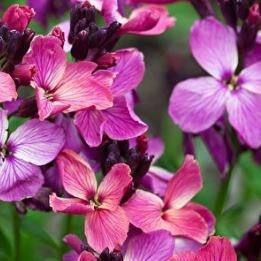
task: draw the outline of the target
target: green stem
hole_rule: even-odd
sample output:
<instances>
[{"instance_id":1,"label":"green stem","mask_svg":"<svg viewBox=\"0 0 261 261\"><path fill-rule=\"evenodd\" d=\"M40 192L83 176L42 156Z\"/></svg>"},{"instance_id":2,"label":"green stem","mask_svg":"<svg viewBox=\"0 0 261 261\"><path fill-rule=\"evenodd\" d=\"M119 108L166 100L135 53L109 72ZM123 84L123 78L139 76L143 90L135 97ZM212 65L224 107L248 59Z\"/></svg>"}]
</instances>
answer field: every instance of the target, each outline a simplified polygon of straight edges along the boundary
<instances>
[{"instance_id":1,"label":"green stem","mask_svg":"<svg viewBox=\"0 0 261 261\"><path fill-rule=\"evenodd\" d=\"M62 238L66 235L70 233L72 230L72 226L73 216L71 215L66 215L63 221L62 236L61 234ZM67 249L67 247L63 242L63 240L61 240L62 244L61 242L61 250L60 252L61 258L66 251Z\"/></svg>"},{"instance_id":2,"label":"green stem","mask_svg":"<svg viewBox=\"0 0 261 261\"><path fill-rule=\"evenodd\" d=\"M20 259L20 225L20 217L15 207L16 206L13 206L12 213L12 222L13 226L14 242L14 247L13 260L16 261Z\"/></svg>"}]
</instances>

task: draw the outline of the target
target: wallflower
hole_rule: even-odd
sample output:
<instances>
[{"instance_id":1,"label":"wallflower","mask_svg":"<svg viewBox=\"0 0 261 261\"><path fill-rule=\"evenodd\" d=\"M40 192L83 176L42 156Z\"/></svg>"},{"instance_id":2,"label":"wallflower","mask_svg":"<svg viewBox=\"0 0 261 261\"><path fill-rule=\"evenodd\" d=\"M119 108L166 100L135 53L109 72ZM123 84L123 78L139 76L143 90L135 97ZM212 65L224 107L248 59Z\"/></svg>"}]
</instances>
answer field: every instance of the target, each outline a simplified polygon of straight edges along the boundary
<instances>
[{"instance_id":1,"label":"wallflower","mask_svg":"<svg viewBox=\"0 0 261 261\"><path fill-rule=\"evenodd\" d=\"M90 146L94 147L100 145L104 134L108 135L109 138L116 140L123 140L133 138L139 136L147 130L147 125L140 120L138 116L136 116L126 99L125 95L137 87L143 78L145 69L142 52L141 53L135 49L124 49L116 52L115 55L118 61L116 66L112 67L109 71L116 74L116 77L111 87L111 91L113 95L113 106L105 110L97 110L98 108L93 107L77 112L75 119L75 123L86 142Z\"/></svg>"},{"instance_id":2,"label":"wallflower","mask_svg":"<svg viewBox=\"0 0 261 261\"><path fill-rule=\"evenodd\" d=\"M0 103L10 101L17 99L18 94L17 96L16 88L15 84L13 80L9 74L2 72L0 72Z\"/></svg>"},{"instance_id":3,"label":"wallflower","mask_svg":"<svg viewBox=\"0 0 261 261\"><path fill-rule=\"evenodd\" d=\"M261 105L261 81L260 74L261 62L258 62L244 69L239 75L235 75L235 71L238 65L238 56L236 44L236 36L232 28L225 26L213 18L209 17L194 24L191 33L190 42L192 53L195 58L198 62L212 77L203 77L187 80L180 83L175 87L170 100L169 113L175 123L179 125L186 132L198 133L209 128L227 111L229 121L248 145L254 148L261 146L261 112L259 109Z\"/></svg>"},{"instance_id":4,"label":"wallflower","mask_svg":"<svg viewBox=\"0 0 261 261\"><path fill-rule=\"evenodd\" d=\"M112 100L111 93L109 89L113 80L114 74L109 72L100 70L95 73L94 72L97 68L97 64L88 61L71 63L66 62L66 55L61 47L59 39L51 36L38 36L32 43L30 52L25 57L24 62L28 64L34 64L36 68L37 73L33 76L32 85L35 89L39 117L42 121L50 116L61 112L70 112L93 106L98 109L106 109L112 105Z\"/></svg>"},{"instance_id":5,"label":"wallflower","mask_svg":"<svg viewBox=\"0 0 261 261\"><path fill-rule=\"evenodd\" d=\"M41 122L36 119L30 120L19 127L8 137L8 128L7 111L0 109L0 199L6 201L18 201L28 197L34 196L43 183L43 177L39 166L45 165L53 160L62 148L64 143L64 134L62 129L54 124L49 122Z\"/></svg>"},{"instance_id":6,"label":"wallflower","mask_svg":"<svg viewBox=\"0 0 261 261\"><path fill-rule=\"evenodd\" d=\"M187 156L181 168L180 168L169 182L165 194L164 200L149 192L143 191L138 189L132 197L124 204L124 208L130 220L130 223L141 229L146 233L161 229L169 230L173 236L182 236L187 237L204 244L211 229L213 233L213 227L214 219L213 215L202 206L196 204L188 203L191 199L202 187L202 181L199 166L192 156Z\"/></svg>"},{"instance_id":7,"label":"wallflower","mask_svg":"<svg viewBox=\"0 0 261 261\"><path fill-rule=\"evenodd\" d=\"M131 183L132 179L130 175L130 168L125 164L118 164L114 165L108 174L104 178L98 188L96 179L94 173L88 164L80 157L72 151L65 150L59 155L57 160L61 175L64 188L67 192L76 198L59 198L54 194L50 196L50 205L55 212L61 212L71 214L86 215L85 226L85 234L91 247L98 252L100 252L107 247L112 250L117 246L122 244L126 239L129 226L129 221L123 209L120 205L121 199L125 191Z\"/></svg>"},{"instance_id":8,"label":"wallflower","mask_svg":"<svg viewBox=\"0 0 261 261\"><path fill-rule=\"evenodd\" d=\"M174 247L174 240L170 234L166 231L160 230L162 231L155 231L147 234L143 233L130 237L125 243L123 249L119 254L123 256L123 261L165 261L169 259L173 255ZM99 260L96 256L85 250L84 249L84 245L82 241L78 237L74 235L67 235L64 239L65 242L73 248L73 250L64 255L63 261L73 261L82 260L83 257L88 257L87 261Z\"/></svg>"}]
</instances>

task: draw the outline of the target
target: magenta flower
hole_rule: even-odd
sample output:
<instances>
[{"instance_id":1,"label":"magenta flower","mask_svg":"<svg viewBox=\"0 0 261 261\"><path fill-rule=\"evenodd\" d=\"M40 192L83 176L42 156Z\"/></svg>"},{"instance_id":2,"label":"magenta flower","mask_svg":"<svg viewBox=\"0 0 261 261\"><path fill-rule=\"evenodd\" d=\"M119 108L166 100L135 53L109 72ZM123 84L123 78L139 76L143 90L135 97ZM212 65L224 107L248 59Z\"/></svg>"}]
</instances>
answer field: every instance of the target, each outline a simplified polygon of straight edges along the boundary
<instances>
[{"instance_id":1,"label":"magenta flower","mask_svg":"<svg viewBox=\"0 0 261 261\"><path fill-rule=\"evenodd\" d=\"M124 193L131 183L132 179L130 175L130 168L125 164L115 164L102 181L98 189L95 174L87 163L73 151L65 150L57 157L58 164L62 178L63 185L66 191L76 198L60 198L53 194L50 198L50 204L54 211L70 214L86 215L85 226L85 234L91 247L97 251L100 252L107 247L112 250L117 246L122 244L126 239L129 226L129 221L123 209L120 205L121 198L123 197Z\"/></svg>"},{"instance_id":2,"label":"magenta flower","mask_svg":"<svg viewBox=\"0 0 261 261\"><path fill-rule=\"evenodd\" d=\"M63 50L59 39L51 36L44 37L40 36L35 38L31 46L31 50L24 59L27 64L35 64L37 72L33 78L32 85L35 89L39 117L42 121L50 116L61 112L66 112L66 113L83 109L92 106L98 109L106 109L112 105L112 98L109 88L113 82L114 74L107 71L100 70L95 73L94 72L97 68L97 64L87 61L72 63L66 62L66 55Z\"/></svg>"},{"instance_id":3,"label":"magenta flower","mask_svg":"<svg viewBox=\"0 0 261 261\"><path fill-rule=\"evenodd\" d=\"M209 230L213 230L211 222L214 223L214 217L210 223L207 220L210 216L208 211L206 220L201 213L205 213L206 211L199 212L199 205L189 204L189 202L194 195L202 188L202 181L199 166L192 156L187 156L181 168L180 168L169 182L165 194L164 200L149 192L137 190L133 196L124 204L124 208L129 218L131 224L141 229L146 233L157 230L164 229L170 232L174 236L182 236L190 238L201 243L205 242L209 234ZM205 209L203 206L202 210Z\"/></svg>"},{"instance_id":4,"label":"magenta flower","mask_svg":"<svg viewBox=\"0 0 261 261\"><path fill-rule=\"evenodd\" d=\"M64 134L62 129L54 124L49 122L41 122L35 119L28 121L19 127L8 137L7 129L8 129L7 111L1 109L0 112L0 191L0 199L6 201L18 201L28 197L34 196L43 183L43 177L39 166L45 165L53 160L62 148L64 143Z\"/></svg>"},{"instance_id":5,"label":"magenta flower","mask_svg":"<svg viewBox=\"0 0 261 261\"><path fill-rule=\"evenodd\" d=\"M223 237L213 236L209 239L209 240L207 244L197 251L193 251L183 252L177 255L175 255L168 261L223 261L236 261L237 259L236 254L233 247L228 239Z\"/></svg>"},{"instance_id":6,"label":"magenta flower","mask_svg":"<svg viewBox=\"0 0 261 261\"><path fill-rule=\"evenodd\" d=\"M116 21L122 25L118 32L122 34L126 33L142 35L156 35L160 34L164 32L175 24L175 19L168 16L168 12L166 8L162 6L150 5L145 5L138 8L134 10L128 18L124 17L121 12L122 6L119 1L115 0L103 0L102 9L102 13L107 24ZM124 7L125 2L123 6Z\"/></svg>"},{"instance_id":7,"label":"magenta flower","mask_svg":"<svg viewBox=\"0 0 261 261\"><path fill-rule=\"evenodd\" d=\"M6 73L2 72L0 72L0 103L8 101L16 100L18 95L16 91L16 87L14 82L10 75Z\"/></svg>"},{"instance_id":8,"label":"magenta flower","mask_svg":"<svg viewBox=\"0 0 261 261\"><path fill-rule=\"evenodd\" d=\"M177 124L186 132L198 133L209 128L227 111L228 115L228 119L231 124L237 131L248 145L254 148L261 146L261 113L260 109L261 103L261 77L259 72L261 67L261 62L258 62L244 69L239 75L235 75L235 71L238 65L238 55L236 43L236 36L232 28L225 26L213 18L209 17L194 24L191 33L190 42L192 53L197 62L212 76L186 80L180 83L175 87L170 100L169 111L170 115L175 123Z\"/></svg>"},{"instance_id":9,"label":"magenta flower","mask_svg":"<svg viewBox=\"0 0 261 261\"><path fill-rule=\"evenodd\" d=\"M104 134L108 135L111 139L118 140L123 140L136 137L147 131L147 125L140 120L138 116L136 116L126 99L125 95L137 87L143 78L145 68L142 53L141 53L135 49L125 49L116 52L115 56L118 61L117 65L108 70L117 75L112 85L111 90L114 98L112 107L105 110L98 110L99 108L92 107L85 110L80 111L76 113L75 123L86 142L89 146L94 147L100 145Z\"/></svg>"}]
</instances>

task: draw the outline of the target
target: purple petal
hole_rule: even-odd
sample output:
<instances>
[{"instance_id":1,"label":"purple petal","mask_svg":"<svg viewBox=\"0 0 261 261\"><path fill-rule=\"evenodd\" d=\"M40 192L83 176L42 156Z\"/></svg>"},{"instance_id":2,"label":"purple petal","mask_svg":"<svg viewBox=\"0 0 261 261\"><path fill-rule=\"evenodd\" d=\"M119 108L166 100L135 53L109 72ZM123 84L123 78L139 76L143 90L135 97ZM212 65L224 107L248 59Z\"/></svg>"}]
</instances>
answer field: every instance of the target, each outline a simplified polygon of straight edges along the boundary
<instances>
[{"instance_id":1,"label":"purple petal","mask_svg":"<svg viewBox=\"0 0 261 261\"><path fill-rule=\"evenodd\" d=\"M105 123L105 118L101 112L93 108L89 108L78 112L76 113L75 122L75 123L79 130L82 136L87 144L92 147L96 147L100 145L102 141L103 133L103 127Z\"/></svg>"},{"instance_id":2,"label":"purple petal","mask_svg":"<svg viewBox=\"0 0 261 261\"><path fill-rule=\"evenodd\" d=\"M144 60L143 54L137 50L133 48L134 49L125 49L117 51L116 54L118 61L117 65L110 69L110 71L118 73L111 88L114 97L124 95L130 91L134 89L139 85L143 78L145 69Z\"/></svg>"},{"instance_id":3,"label":"purple petal","mask_svg":"<svg viewBox=\"0 0 261 261\"><path fill-rule=\"evenodd\" d=\"M1 147L5 144L7 137L8 133L7 131L9 123L8 124L7 114L8 112L7 111L0 108L0 147Z\"/></svg>"},{"instance_id":4,"label":"purple petal","mask_svg":"<svg viewBox=\"0 0 261 261\"><path fill-rule=\"evenodd\" d=\"M174 240L170 234L166 231L161 230L146 234L144 233L133 237L129 242L125 256L124 260L147 261L165 261L169 259L173 255L174 247Z\"/></svg>"},{"instance_id":5,"label":"purple petal","mask_svg":"<svg viewBox=\"0 0 261 261\"><path fill-rule=\"evenodd\" d=\"M187 80L180 83L175 87L170 100L169 113L173 121L181 127L183 131L187 132L196 133L207 129L211 126L221 117L225 110L225 103L227 98L228 90L218 81L211 77L201 77Z\"/></svg>"},{"instance_id":6,"label":"purple petal","mask_svg":"<svg viewBox=\"0 0 261 261\"><path fill-rule=\"evenodd\" d=\"M46 121L42 122L36 119L28 121L24 124L17 128L17 130L13 133L11 135L8 141L8 145L11 151L15 157L39 166L44 165L48 163L54 159L63 147L65 141L65 137L64 132L62 128L52 123Z\"/></svg>"},{"instance_id":7,"label":"purple petal","mask_svg":"<svg viewBox=\"0 0 261 261\"><path fill-rule=\"evenodd\" d=\"M207 19L197 21L192 28L190 39L190 44L192 53L194 57L201 66L203 68L209 73L217 79L221 79L225 76L231 76L235 70L238 64L238 56L236 44L236 36L232 28L226 26L216 20L212 17L205 18Z\"/></svg>"},{"instance_id":8,"label":"purple petal","mask_svg":"<svg viewBox=\"0 0 261 261\"><path fill-rule=\"evenodd\" d=\"M260 75L261 69L261 62L258 62L243 70L240 74L239 78L239 82L243 82L240 84L242 88L244 88L249 91L257 94L261 94L261 73Z\"/></svg>"},{"instance_id":9,"label":"purple petal","mask_svg":"<svg viewBox=\"0 0 261 261\"><path fill-rule=\"evenodd\" d=\"M257 36L256 42L253 48L246 54L245 61L245 65L248 66L249 66L257 62L261 61L261 32L260 30Z\"/></svg>"},{"instance_id":10,"label":"purple petal","mask_svg":"<svg viewBox=\"0 0 261 261\"><path fill-rule=\"evenodd\" d=\"M231 124L237 131L248 145L253 148L258 148L261 144L261 109L260 111L261 103L261 96L247 91L248 90L241 89L240 90L233 92L230 97L227 103L227 109L229 117L229 120Z\"/></svg>"},{"instance_id":11,"label":"purple petal","mask_svg":"<svg viewBox=\"0 0 261 261\"><path fill-rule=\"evenodd\" d=\"M11 156L6 158L1 167L0 172L0 185L1 183L0 192L0 199L6 201L19 201L27 197L33 197L41 187L43 183L43 177L40 168L36 166L17 158Z\"/></svg>"},{"instance_id":12,"label":"purple petal","mask_svg":"<svg viewBox=\"0 0 261 261\"><path fill-rule=\"evenodd\" d=\"M124 97L116 97L114 101L113 107L103 111L104 116L106 117L106 121L104 127L105 132L111 139L122 140L134 138L146 132L148 128L146 124L141 121L139 117L135 114L127 103Z\"/></svg>"},{"instance_id":13,"label":"purple petal","mask_svg":"<svg viewBox=\"0 0 261 261\"><path fill-rule=\"evenodd\" d=\"M165 148L164 149L164 144L161 138L159 137L153 137L149 139L148 144L148 148L147 152L149 155L153 155L154 157L153 161L155 162L156 161L161 157L163 153Z\"/></svg>"}]
</instances>

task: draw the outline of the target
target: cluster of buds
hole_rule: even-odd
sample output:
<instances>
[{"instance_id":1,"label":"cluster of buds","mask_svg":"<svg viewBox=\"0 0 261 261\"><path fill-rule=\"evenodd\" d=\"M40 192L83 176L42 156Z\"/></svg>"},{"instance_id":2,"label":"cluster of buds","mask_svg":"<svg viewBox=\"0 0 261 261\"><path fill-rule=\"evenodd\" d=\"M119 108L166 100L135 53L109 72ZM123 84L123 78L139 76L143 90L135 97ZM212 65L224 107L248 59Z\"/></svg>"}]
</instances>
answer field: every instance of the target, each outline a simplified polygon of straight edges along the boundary
<instances>
[{"instance_id":1,"label":"cluster of buds","mask_svg":"<svg viewBox=\"0 0 261 261\"><path fill-rule=\"evenodd\" d=\"M82 60L86 59L94 61L106 52L111 51L118 40L117 32L121 25L117 21L113 22L107 26L103 27L99 27L96 22L96 11L95 7L86 2L83 3L79 3L72 7L71 13L70 24L69 43L72 44L71 55L77 60Z\"/></svg>"}]
</instances>

